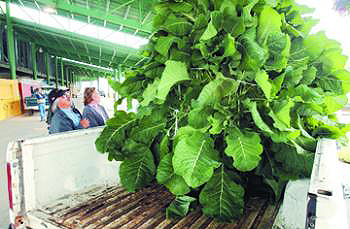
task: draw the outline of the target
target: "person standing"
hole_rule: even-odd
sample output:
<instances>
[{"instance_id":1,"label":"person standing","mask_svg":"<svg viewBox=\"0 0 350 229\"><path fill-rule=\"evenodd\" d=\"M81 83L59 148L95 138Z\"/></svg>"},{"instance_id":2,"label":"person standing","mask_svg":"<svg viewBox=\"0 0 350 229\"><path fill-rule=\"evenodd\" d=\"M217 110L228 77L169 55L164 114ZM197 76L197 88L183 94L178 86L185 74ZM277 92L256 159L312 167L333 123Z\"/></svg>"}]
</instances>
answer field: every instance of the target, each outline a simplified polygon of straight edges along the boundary
<instances>
[{"instance_id":1,"label":"person standing","mask_svg":"<svg viewBox=\"0 0 350 229\"><path fill-rule=\"evenodd\" d=\"M45 121L45 113L46 97L44 93L43 95L41 88L36 88L35 91L35 97L37 98L37 102L38 106L41 119L41 121Z\"/></svg>"},{"instance_id":2,"label":"person standing","mask_svg":"<svg viewBox=\"0 0 350 229\"><path fill-rule=\"evenodd\" d=\"M101 126L105 125L106 120L109 118L107 113L105 109L101 104L100 106L100 97L95 87L89 87L84 89L84 104L85 106L83 112L83 117L89 120L90 126L88 127L94 127Z\"/></svg>"}]
</instances>

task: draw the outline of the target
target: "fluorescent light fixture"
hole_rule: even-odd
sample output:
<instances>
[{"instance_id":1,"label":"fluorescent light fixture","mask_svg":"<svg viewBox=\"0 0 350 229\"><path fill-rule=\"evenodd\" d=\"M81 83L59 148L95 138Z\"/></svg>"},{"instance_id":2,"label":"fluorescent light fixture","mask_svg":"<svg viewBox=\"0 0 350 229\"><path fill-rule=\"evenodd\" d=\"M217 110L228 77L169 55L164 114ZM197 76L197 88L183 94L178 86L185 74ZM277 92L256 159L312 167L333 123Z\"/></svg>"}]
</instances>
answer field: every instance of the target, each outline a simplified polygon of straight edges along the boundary
<instances>
[{"instance_id":1,"label":"fluorescent light fixture","mask_svg":"<svg viewBox=\"0 0 350 229\"><path fill-rule=\"evenodd\" d=\"M89 64L82 62L69 59L65 58L62 58L62 61L70 62L78 64L87 66L95 68L100 69L107 71L113 72L113 69L109 68L107 68L95 65Z\"/></svg>"},{"instance_id":2,"label":"fluorescent light fixture","mask_svg":"<svg viewBox=\"0 0 350 229\"><path fill-rule=\"evenodd\" d=\"M11 3L10 4L11 16L16 18L45 26L70 32L94 38L100 40L106 41L131 48L138 49L143 45L147 44L149 40L145 38L138 36L114 30L100 26L95 25L83 22L70 18L52 14L47 13L46 9L50 11L51 10L57 11L52 8L46 8L44 9L45 12ZM4 11L6 8L6 3L1 1L0 4L1 7Z\"/></svg>"},{"instance_id":3,"label":"fluorescent light fixture","mask_svg":"<svg viewBox=\"0 0 350 229\"><path fill-rule=\"evenodd\" d=\"M56 13L56 10L54 8L50 7L47 7L43 8L43 11L47 13L54 14L52 13Z\"/></svg>"}]
</instances>

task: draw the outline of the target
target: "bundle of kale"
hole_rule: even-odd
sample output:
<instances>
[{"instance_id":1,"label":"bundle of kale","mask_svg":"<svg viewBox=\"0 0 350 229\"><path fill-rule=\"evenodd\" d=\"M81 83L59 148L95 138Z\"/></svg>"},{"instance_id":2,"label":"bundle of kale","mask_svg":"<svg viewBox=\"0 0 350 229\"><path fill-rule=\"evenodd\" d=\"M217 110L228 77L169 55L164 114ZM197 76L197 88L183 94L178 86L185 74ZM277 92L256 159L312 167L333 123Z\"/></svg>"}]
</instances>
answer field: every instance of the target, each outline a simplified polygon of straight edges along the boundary
<instances>
[{"instance_id":1,"label":"bundle of kale","mask_svg":"<svg viewBox=\"0 0 350 229\"><path fill-rule=\"evenodd\" d=\"M169 189L177 197L167 210L167 216L178 217L185 216L194 204L200 205L204 214L226 222L240 217L243 211L244 196L256 193L269 195L277 200L287 180L310 176L317 141L320 137L341 138L349 128L336 122L334 113L347 103L346 93L350 88L350 73L343 69L347 58L341 55L340 44L326 38L323 33L309 35L309 31L316 22L310 18L303 18L301 14L310 12L310 9L296 5L292 0L166 0L155 5L156 14L153 20L155 31L143 53L149 60L137 69L127 71L124 83L114 82L113 87L125 98L138 100L140 104L137 114L117 111L96 141L97 150L108 154L109 160L122 161L120 168L121 183L127 190L133 192L149 184L155 180Z\"/></svg>"}]
</instances>

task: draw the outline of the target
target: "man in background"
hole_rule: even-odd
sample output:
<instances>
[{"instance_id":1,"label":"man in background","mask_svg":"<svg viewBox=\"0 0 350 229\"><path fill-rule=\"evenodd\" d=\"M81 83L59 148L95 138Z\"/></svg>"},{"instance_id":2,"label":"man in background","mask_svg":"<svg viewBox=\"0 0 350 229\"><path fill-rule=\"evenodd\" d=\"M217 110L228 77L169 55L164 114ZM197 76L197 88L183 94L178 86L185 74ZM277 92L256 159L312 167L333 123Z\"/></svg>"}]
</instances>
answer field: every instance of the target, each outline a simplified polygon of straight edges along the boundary
<instances>
[{"instance_id":1,"label":"man in background","mask_svg":"<svg viewBox=\"0 0 350 229\"><path fill-rule=\"evenodd\" d=\"M45 109L46 97L44 93L43 95L41 88L36 88L34 94L37 99L37 102L39 110L41 121L45 121Z\"/></svg>"}]
</instances>

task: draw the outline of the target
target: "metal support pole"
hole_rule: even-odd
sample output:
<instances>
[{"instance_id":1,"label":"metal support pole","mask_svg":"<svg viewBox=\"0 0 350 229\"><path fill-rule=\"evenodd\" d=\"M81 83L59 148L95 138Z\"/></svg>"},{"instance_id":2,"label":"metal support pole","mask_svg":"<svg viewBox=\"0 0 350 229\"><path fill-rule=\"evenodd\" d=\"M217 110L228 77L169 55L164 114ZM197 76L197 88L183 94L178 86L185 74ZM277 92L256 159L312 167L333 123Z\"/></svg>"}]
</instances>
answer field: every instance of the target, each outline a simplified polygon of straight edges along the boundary
<instances>
[{"instance_id":1,"label":"metal support pole","mask_svg":"<svg viewBox=\"0 0 350 229\"><path fill-rule=\"evenodd\" d=\"M56 88L60 87L59 86L58 77L58 57L55 57L55 74Z\"/></svg>"},{"instance_id":2,"label":"metal support pole","mask_svg":"<svg viewBox=\"0 0 350 229\"><path fill-rule=\"evenodd\" d=\"M118 81L121 82L122 80L122 76L123 78L122 73L122 66L120 63L118 66Z\"/></svg>"},{"instance_id":3,"label":"metal support pole","mask_svg":"<svg viewBox=\"0 0 350 229\"><path fill-rule=\"evenodd\" d=\"M116 80L117 80L117 70L115 69L113 69L113 79Z\"/></svg>"},{"instance_id":4,"label":"metal support pole","mask_svg":"<svg viewBox=\"0 0 350 229\"><path fill-rule=\"evenodd\" d=\"M6 0L6 12L7 32L8 60L9 62L11 79L16 79L16 67L15 48L14 36L13 25L11 20L10 9L10 0Z\"/></svg>"},{"instance_id":5,"label":"metal support pole","mask_svg":"<svg viewBox=\"0 0 350 229\"><path fill-rule=\"evenodd\" d=\"M60 58L61 62L60 60L61 64L61 85L64 86L64 69L63 62L62 58Z\"/></svg>"},{"instance_id":6,"label":"metal support pole","mask_svg":"<svg viewBox=\"0 0 350 229\"><path fill-rule=\"evenodd\" d=\"M69 77L70 87L74 86L73 85L73 76L71 68L69 71Z\"/></svg>"},{"instance_id":7,"label":"metal support pole","mask_svg":"<svg viewBox=\"0 0 350 229\"><path fill-rule=\"evenodd\" d=\"M69 72L67 66L65 69L66 75L65 73L66 77L66 80L65 80L67 88L68 86L69 88Z\"/></svg>"},{"instance_id":8,"label":"metal support pole","mask_svg":"<svg viewBox=\"0 0 350 229\"><path fill-rule=\"evenodd\" d=\"M45 62L46 72L47 82L49 86L50 84L50 70L49 59L49 55L46 51L45 56Z\"/></svg>"},{"instance_id":9,"label":"metal support pole","mask_svg":"<svg viewBox=\"0 0 350 229\"><path fill-rule=\"evenodd\" d=\"M75 85L75 83L76 81L74 72L72 72L72 81L74 87Z\"/></svg>"},{"instance_id":10,"label":"metal support pole","mask_svg":"<svg viewBox=\"0 0 350 229\"><path fill-rule=\"evenodd\" d=\"M32 60L32 64L33 76L34 80L37 80L37 68L36 53L36 47L35 43L31 43Z\"/></svg>"}]
</instances>

